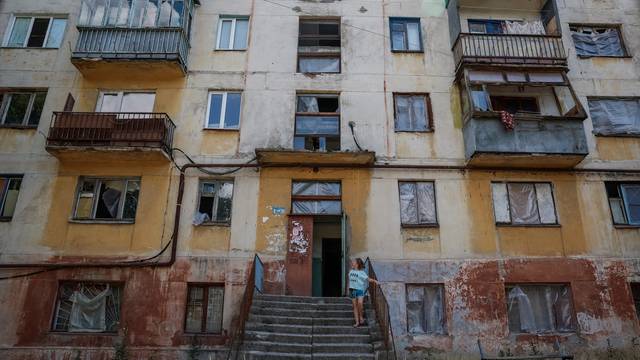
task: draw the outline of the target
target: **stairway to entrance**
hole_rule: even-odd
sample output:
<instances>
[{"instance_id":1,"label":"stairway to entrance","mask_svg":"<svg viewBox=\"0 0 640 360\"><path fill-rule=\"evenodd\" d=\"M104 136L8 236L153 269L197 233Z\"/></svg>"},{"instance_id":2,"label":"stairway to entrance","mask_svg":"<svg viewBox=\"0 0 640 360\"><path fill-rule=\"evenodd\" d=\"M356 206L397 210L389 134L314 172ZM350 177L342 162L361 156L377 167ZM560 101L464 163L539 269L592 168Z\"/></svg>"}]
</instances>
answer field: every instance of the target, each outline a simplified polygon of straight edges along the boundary
<instances>
[{"instance_id":1,"label":"stairway to entrance","mask_svg":"<svg viewBox=\"0 0 640 360\"><path fill-rule=\"evenodd\" d=\"M245 328L244 341L239 355L239 359L320 359L374 359L376 350L383 346L374 312L367 304L365 312L368 324L357 328L353 327L353 313L350 299L343 298L260 295L256 294L253 300L248 320Z\"/></svg>"}]
</instances>

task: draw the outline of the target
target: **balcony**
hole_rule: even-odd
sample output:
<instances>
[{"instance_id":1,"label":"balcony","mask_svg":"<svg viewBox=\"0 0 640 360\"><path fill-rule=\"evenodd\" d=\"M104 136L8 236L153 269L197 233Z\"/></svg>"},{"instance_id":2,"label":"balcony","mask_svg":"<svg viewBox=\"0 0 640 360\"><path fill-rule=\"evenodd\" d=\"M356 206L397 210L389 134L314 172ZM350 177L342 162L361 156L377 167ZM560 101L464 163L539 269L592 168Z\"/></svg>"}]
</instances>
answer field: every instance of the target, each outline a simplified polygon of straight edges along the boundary
<instances>
[{"instance_id":1,"label":"balcony","mask_svg":"<svg viewBox=\"0 0 640 360\"><path fill-rule=\"evenodd\" d=\"M46 150L57 157L81 157L88 151L106 153L135 153L135 158L140 158L141 151L150 154L149 158L156 158L159 153L160 157L168 160L172 145L175 125L166 113L110 113L88 112L54 112L46 143Z\"/></svg>"}]
</instances>

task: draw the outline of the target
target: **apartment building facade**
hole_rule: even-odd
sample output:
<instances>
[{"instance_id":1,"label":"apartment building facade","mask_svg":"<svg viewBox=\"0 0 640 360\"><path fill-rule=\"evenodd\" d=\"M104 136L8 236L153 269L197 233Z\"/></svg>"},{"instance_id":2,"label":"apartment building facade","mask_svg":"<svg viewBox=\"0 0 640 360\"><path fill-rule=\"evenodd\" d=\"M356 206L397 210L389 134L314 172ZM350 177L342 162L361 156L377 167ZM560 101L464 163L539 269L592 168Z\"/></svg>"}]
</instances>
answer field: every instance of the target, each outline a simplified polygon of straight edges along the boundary
<instances>
[{"instance_id":1,"label":"apartment building facade","mask_svg":"<svg viewBox=\"0 0 640 360\"><path fill-rule=\"evenodd\" d=\"M564 351L584 360L614 355L632 359L640 352L640 5L636 0L457 0L349 1L253 0L10 0L0 3L0 97L0 320L0 357L8 359L107 359L124 346L134 359L187 359L196 349L202 358L224 358L235 329L255 253L263 260L264 293L315 296L341 296L345 289L346 259L370 257L388 301L394 344L400 358L479 358L479 343L486 354L523 355Z\"/></svg>"}]
</instances>

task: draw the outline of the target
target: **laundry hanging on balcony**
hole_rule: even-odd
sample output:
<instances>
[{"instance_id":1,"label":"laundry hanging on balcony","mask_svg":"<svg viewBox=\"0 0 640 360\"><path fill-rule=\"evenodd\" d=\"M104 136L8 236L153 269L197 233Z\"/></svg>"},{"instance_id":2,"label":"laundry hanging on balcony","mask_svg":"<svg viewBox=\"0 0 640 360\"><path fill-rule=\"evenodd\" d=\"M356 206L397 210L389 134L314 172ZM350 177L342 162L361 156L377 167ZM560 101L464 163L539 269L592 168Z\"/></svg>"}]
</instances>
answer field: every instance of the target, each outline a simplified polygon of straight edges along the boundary
<instances>
[{"instance_id":1,"label":"laundry hanging on balcony","mask_svg":"<svg viewBox=\"0 0 640 360\"><path fill-rule=\"evenodd\" d=\"M506 111L500 111L500 113L501 121L505 129L509 131L514 129L515 125L515 121L513 115L510 113Z\"/></svg>"},{"instance_id":2,"label":"laundry hanging on balcony","mask_svg":"<svg viewBox=\"0 0 640 360\"><path fill-rule=\"evenodd\" d=\"M508 34L534 35L543 35L547 33L541 21L505 21L504 26L505 32Z\"/></svg>"}]
</instances>

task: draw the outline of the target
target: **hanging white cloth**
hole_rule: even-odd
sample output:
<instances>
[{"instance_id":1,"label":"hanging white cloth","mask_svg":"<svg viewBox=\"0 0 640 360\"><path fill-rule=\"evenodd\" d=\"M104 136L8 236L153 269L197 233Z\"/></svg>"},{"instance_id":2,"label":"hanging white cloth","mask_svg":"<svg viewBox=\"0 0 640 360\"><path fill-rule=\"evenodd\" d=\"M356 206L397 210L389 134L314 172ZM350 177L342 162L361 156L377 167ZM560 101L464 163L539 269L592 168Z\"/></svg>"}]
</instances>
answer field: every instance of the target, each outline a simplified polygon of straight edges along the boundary
<instances>
[{"instance_id":1,"label":"hanging white cloth","mask_svg":"<svg viewBox=\"0 0 640 360\"><path fill-rule=\"evenodd\" d=\"M540 35L544 35L546 32L544 27L541 21L505 21L505 29L507 34L513 34L532 35L536 34Z\"/></svg>"},{"instance_id":2,"label":"hanging white cloth","mask_svg":"<svg viewBox=\"0 0 640 360\"><path fill-rule=\"evenodd\" d=\"M105 290L92 298L88 297L80 291L75 291L69 298L72 302L72 307L69 322L69 331L74 332L101 332L106 331L106 304L107 296L111 295L111 290L108 285Z\"/></svg>"}]
</instances>

